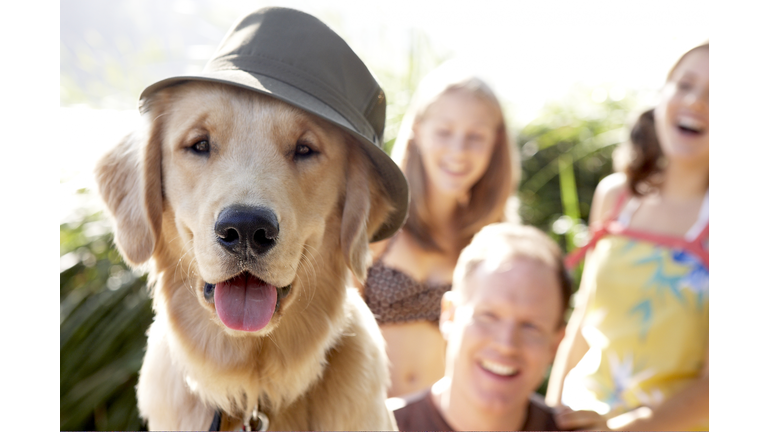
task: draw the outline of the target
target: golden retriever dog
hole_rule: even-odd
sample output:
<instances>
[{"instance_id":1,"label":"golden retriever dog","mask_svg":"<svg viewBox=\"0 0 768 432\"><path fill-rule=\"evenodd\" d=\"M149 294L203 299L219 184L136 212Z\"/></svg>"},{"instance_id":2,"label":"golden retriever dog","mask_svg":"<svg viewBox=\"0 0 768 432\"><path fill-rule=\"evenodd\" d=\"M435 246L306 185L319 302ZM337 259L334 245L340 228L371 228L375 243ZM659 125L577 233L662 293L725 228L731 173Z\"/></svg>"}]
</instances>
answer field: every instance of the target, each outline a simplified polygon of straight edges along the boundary
<instances>
[{"instance_id":1,"label":"golden retriever dog","mask_svg":"<svg viewBox=\"0 0 768 432\"><path fill-rule=\"evenodd\" d=\"M368 241L392 211L392 204L365 152L349 133L323 119L271 97L226 84L190 81L158 90L145 104L146 127L128 136L100 160L95 171L100 192L115 223L115 244L130 265L149 263L155 319L148 332L148 344L137 388L140 413L152 430L207 430L219 409L222 430L250 425L252 411L266 416L271 430L372 430L395 429L394 418L385 405L388 370L383 341L371 312L354 289L345 288L350 271L363 280L368 257Z\"/></svg>"}]
</instances>

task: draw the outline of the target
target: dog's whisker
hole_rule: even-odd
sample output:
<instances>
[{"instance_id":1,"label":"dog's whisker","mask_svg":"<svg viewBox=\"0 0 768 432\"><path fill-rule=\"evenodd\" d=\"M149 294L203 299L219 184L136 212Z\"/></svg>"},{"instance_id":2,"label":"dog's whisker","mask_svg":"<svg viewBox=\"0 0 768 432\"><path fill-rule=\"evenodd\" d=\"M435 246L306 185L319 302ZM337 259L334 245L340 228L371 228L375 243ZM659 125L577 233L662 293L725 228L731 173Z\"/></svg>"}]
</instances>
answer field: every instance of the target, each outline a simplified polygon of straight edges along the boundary
<instances>
[{"instance_id":1,"label":"dog's whisker","mask_svg":"<svg viewBox=\"0 0 768 432\"><path fill-rule=\"evenodd\" d=\"M187 249L187 247L193 240L194 239L190 239L183 245L182 246L182 250L184 251L180 257L175 267L174 278L176 277L176 272L178 269L179 265L190 251L193 249L191 248ZM180 235L176 237L176 238L180 237Z\"/></svg>"},{"instance_id":2,"label":"dog's whisker","mask_svg":"<svg viewBox=\"0 0 768 432\"><path fill-rule=\"evenodd\" d=\"M309 285L302 280L302 275L308 272L302 270L306 264L302 263L304 255L303 253L297 265L296 274L298 283L302 290L297 290L299 298L303 294L303 290ZM304 302L304 307L301 312L303 313L308 307L311 301Z\"/></svg>"},{"instance_id":3,"label":"dog's whisker","mask_svg":"<svg viewBox=\"0 0 768 432\"><path fill-rule=\"evenodd\" d=\"M177 264L176 269L174 276L176 276L176 272L180 272L179 278L180 277L181 284L188 286L189 284L189 275L190 277L189 267L191 264L191 260L186 270L183 267L183 261L181 258Z\"/></svg>"},{"instance_id":4,"label":"dog's whisker","mask_svg":"<svg viewBox=\"0 0 768 432\"><path fill-rule=\"evenodd\" d=\"M272 342L274 344L278 351L281 351L281 349L279 345L274 337L271 333L268 333L267 336Z\"/></svg>"},{"instance_id":5,"label":"dog's whisker","mask_svg":"<svg viewBox=\"0 0 768 432\"><path fill-rule=\"evenodd\" d=\"M195 259L191 259L186 270L182 269L181 280L181 284L185 286L189 290L192 295L196 295L194 287L190 282L191 267L195 263ZM183 252L175 266L174 273L174 280L177 275L181 265L185 258L189 253L193 251L193 247L190 247L190 245L193 241L193 239L189 239L182 247Z\"/></svg>"},{"instance_id":6,"label":"dog's whisker","mask_svg":"<svg viewBox=\"0 0 768 432\"><path fill-rule=\"evenodd\" d=\"M305 302L304 308L302 312L307 309L312 302L314 298L315 291L314 290L314 284L309 281L301 281L301 273L298 278L302 283L302 287L310 287L311 291L305 294L308 298ZM305 267L310 264L300 262L300 267ZM309 271L305 271L302 273L309 277Z\"/></svg>"},{"instance_id":7,"label":"dog's whisker","mask_svg":"<svg viewBox=\"0 0 768 432\"><path fill-rule=\"evenodd\" d=\"M307 309L314 299L317 283L317 269L318 263L312 252L310 245L305 245L305 248L301 255L302 259L299 260L299 266L305 269L304 273L312 280L307 280L305 285L311 288L311 292L308 293L308 298L305 304L304 310ZM315 265L313 266L310 260L314 261Z\"/></svg>"},{"instance_id":8,"label":"dog's whisker","mask_svg":"<svg viewBox=\"0 0 768 432\"><path fill-rule=\"evenodd\" d=\"M182 247L183 252L175 266L174 277L175 278L180 265L189 252L191 252L193 248L189 247L189 244L193 242L193 239L189 239ZM184 279L184 276L182 273L182 283Z\"/></svg>"},{"instance_id":9,"label":"dog's whisker","mask_svg":"<svg viewBox=\"0 0 768 432\"><path fill-rule=\"evenodd\" d=\"M319 268L319 265L316 258L315 259L314 252L320 253L319 252L319 250L313 246L309 245L305 245L306 252L310 253L309 254L309 257L314 261L315 267L315 268ZM315 250L313 252L312 248L313 249Z\"/></svg>"},{"instance_id":10,"label":"dog's whisker","mask_svg":"<svg viewBox=\"0 0 768 432\"><path fill-rule=\"evenodd\" d=\"M187 269L187 273L186 278L187 282L189 282L191 278L190 279L191 268L194 262L194 259L190 259L189 262ZM195 291L194 293L194 288L190 282L188 286L190 291L193 295L196 295Z\"/></svg>"},{"instance_id":11,"label":"dog's whisker","mask_svg":"<svg viewBox=\"0 0 768 432\"><path fill-rule=\"evenodd\" d=\"M314 252L320 253L320 252L317 248L310 245L305 245L306 247L306 252L307 252L314 263L313 269L314 273L314 282L317 282L316 276L317 272L317 269L321 267L316 258Z\"/></svg>"}]
</instances>

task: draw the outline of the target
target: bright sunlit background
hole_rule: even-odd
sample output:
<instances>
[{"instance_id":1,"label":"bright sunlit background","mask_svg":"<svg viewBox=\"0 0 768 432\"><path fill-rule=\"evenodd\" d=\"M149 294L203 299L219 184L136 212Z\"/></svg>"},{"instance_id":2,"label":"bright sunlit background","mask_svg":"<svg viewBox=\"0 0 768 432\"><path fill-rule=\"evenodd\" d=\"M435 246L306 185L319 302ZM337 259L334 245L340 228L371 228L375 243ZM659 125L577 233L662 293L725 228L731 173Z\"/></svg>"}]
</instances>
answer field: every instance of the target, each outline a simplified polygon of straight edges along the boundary
<instances>
[{"instance_id":1,"label":"bright sunlit background","mask_svg":"<svg viewBox=\"0 0 768 432\"><path fill-rule=\"evenodd\" d=\"M596 103L607 99L620 100L630 91L637 92L637 107L650 106L670 66L683 52L709 38L710 13L697 2L625 1L537 1L533 2L391 0L379 2L349 0L237 1L189 0L61 0L60 7L61 114L64 127L71 128L65 136L78 136L78 144L60 160L61 193L64 204L58 209L62 223L74 212L97 205L87 195L75 196L74 191L93 187L91 169L97 157L135 126L136 102L143 87L168 76L200 72L227 30L238 17L259 8L272 5L296 8L315 15L341 35L382 82L393 111L406 107L411 89L426 72L448 58L458 58L473 65L490 83L506 106L511 125L519 129L535 118L546 102L564 98L580 87ZM395 136L397 123L389 120L385 140Z\"/></svg>"}]
</instances>

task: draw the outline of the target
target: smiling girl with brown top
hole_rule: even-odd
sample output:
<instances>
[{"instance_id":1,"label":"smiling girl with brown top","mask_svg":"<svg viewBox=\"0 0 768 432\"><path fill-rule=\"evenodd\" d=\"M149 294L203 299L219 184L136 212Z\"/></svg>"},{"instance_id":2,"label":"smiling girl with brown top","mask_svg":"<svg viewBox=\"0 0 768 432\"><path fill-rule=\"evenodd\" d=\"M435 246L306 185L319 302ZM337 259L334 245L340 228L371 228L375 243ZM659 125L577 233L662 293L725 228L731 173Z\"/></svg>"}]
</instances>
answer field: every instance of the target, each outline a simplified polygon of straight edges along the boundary
<instances>
[{"instance_id":1,"label":"smiling girl with brown top","mask_svg":"<svg viewBox=\"0 0 768 432\"><path fill-rule=\"evenodd\" d=\"M389 396L403 395L426 388L443 376L445 364L445 342L438 329L441 296L451 288L452 273L461 250L484 225L505 220L505 212L518 219L509 199L516 192L520 174L519 159L508 135L499 102L487 84L451 65L444 65L431 73L421 82L403 123L393 151L393 158L405 173L411 187L411 201L408 218L403 228L392 239L371 245L374 260L364 288L365 299L378 321L387 345L392 381Z\"/></svg>"}]
</instances>

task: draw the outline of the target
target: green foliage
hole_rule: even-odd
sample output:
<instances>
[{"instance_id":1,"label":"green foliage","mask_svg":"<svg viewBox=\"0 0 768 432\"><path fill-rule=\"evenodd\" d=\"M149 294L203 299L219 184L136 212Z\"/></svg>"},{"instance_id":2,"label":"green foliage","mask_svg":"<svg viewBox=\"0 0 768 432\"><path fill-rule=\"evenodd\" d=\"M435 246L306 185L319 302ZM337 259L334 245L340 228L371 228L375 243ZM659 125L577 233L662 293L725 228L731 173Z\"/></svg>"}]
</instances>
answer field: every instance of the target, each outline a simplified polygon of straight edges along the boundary
<instances>
[{"instance_id":1,"label":"green foliage","mask_svg":"<svg viewBox=\"0 0 768 432\"><path fill-rule=\"evenodd\" d=\"M521 205L520 213L523 221L550 233L568 253L587 240L586 224L594 191L599 181L613 171L612 154L616 145L627 139L626 118L635 105L629 96L617 102L608 100L602 103L592 103L587 92L582 89L570 97L545 107L540 116L518 133L523 169L523 177L519 190Z\"/></svg>"},{"instance_id":2,"label":"green foliage","mask_svg":"<svg viewBox=\"0 0 768 432\"><path fill-rule=\"evenodd\" d=\"M93 214L78 223L60 225L60 243L63 266L70 266L60 272L60 426L62 430L139 430L143 427L138 415L134 390L146 343L145 332L152 320L152 311L146 288L146 276L138 276L123 263L117 251L112 245L112 235L104 233L104 222L99 214Z\"/></svg>"}]
</instances>

